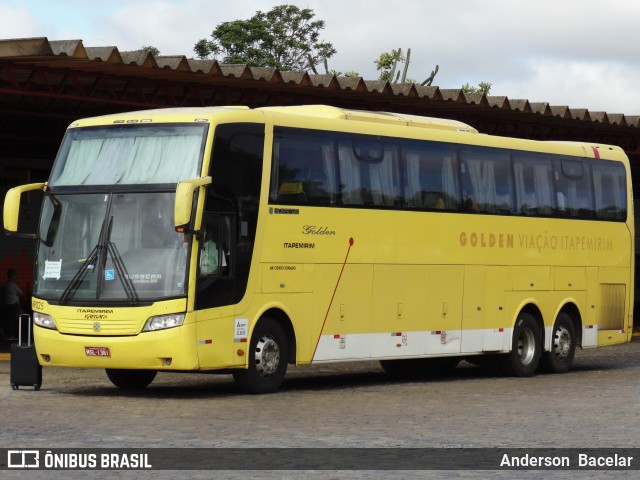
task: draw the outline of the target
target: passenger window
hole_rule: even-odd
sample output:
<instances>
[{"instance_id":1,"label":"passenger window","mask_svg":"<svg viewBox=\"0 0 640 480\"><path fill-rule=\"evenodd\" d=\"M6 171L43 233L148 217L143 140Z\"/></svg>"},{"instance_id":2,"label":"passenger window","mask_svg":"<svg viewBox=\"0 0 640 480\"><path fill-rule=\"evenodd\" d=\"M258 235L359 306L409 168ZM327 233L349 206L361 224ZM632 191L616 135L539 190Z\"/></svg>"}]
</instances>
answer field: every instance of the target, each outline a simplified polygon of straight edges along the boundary
<instances>
[{"instance_id":1,"label":"passenger window","mask_svg":"<svg viewBox=\"0 0 640 480\"><path fill-rule=\"evenodd\" d=\"M566 157L558 159L556 166L557 206L558 215L576 218L595 218L591 181L590 169L586 159L581 159Z\"/></svg>"},{"instance_id":2,"label":"passenger window","mask_svg":"<svg viewBox=\"0 0 640 480\"><path fill-rule=\"evenodd\" d=\"M520 152L514 152L514 168L517 205L517 213L521 215L534 216L550 216L554 214L556 207L556 197L553 173L553 163L550 157L544 154Z\"/></svg>"},{"instance_id":3,"label":"passenger window","mask_svg":"<svg viewBox=\"0 0 640 480\"><path fill-rule=\"evenodd\" d=\"M292 129L276 129L276 136L274 140L270 198L271 203L326 206L335 204L337 196L337 187L334 149L331 140L321 135L304 134Z\"/></svg>"},{"instance_id":4,"label":"passenger window","mask_svg":"<svg viewBox=\"0 0 640 480\"><path fill-rule=\"evenodd\" d=\"M408 142L402 146L405 170L404 175L404 201L407 209L418 209L457 210L460 205L459 196L457 154L456 149L452 146L430 142Z\"/></svg>"},{"instance_id":5,"label":"passenger window","mask_svg":"<svg viewBox=\"0 0 640 480\"><path fill-rule=\"evenodd\" d=\"M460 151L463 197L463 209L469 212L486 213L508 215L514 213L513 189L510 162L510 152L506 150L495 149L480 147L462 147Z\"/></svg>"},{"instance_id":6,"label":"passenger window","mask_svg":"<svg viewBox=\"0 0 640 480\"><path fill-rule=\"evenodd\" d=\"M603 160L593 160L593 178L595 198L595 206L597 218L609 220L618 220L622 221L626 220L627 215L626 192L626 173L623 165L615 162Z\"/></svg>"},{"instance_id":7,"label":"passenger window","mask_svg":"<svg viewBox=\"0 0 640 480\"><path fill-rule=\"evenodd\" d=\"M393 143L383 143L375 138L357 138L343 137L338 143L339 174L341 190L341 200L343 205L352 206L399 207L401 203L399 166L397 148Z\"/></svg>"}]
</instances>

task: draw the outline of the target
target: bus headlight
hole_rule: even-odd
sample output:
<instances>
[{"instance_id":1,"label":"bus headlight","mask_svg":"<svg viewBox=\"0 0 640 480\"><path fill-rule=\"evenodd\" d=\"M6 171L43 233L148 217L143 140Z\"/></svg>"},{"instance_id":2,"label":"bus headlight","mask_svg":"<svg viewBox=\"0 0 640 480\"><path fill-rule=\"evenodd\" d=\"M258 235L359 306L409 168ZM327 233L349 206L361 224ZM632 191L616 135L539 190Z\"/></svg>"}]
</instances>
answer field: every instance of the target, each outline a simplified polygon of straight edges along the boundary
<instances>
[{"instance_id":1,"label":"bus headlight","mask_svg":"<svg viewBox=\"0 0 640 480\"><path fill-rule=\"evenodd\" d=\"M41 313L33 311L33 318L34 324L44 328L50 329L57 330L57 328L51 316Z\"/></svg>"},{"instance_id":2,"label":"bus headlight","mask_svg":"<svg viewBox=\"0 0 640 480\"><path fill-rule=\"evenodd\" d=\"M185 316L185 313L179 314L173 314L150 317L145 324L143 331L154 331L171 328L177 327L183 325Z\"/></svg>"}]
</instances>

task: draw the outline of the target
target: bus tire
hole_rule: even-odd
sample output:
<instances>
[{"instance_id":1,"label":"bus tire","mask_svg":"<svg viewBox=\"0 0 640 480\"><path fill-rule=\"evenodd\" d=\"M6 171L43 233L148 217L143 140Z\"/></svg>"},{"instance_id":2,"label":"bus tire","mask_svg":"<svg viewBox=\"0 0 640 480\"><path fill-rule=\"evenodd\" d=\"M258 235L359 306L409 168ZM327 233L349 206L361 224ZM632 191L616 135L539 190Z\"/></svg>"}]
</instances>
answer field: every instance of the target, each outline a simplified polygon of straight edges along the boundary
<instances>
[{"instance_id":1,"label":"bus tire","mask_svg":"<svg viewBox=\"0 0 640 480\"><path fill-rule=\"evenodd\" d=\"M150 385L156 376L157 371L153 370L140 370L118 369L105 369L106 373L110 381L116 386L122 389L142 389Z\"/></svg>"},{"instance_id":2,"label":"bus tire","mask_svg":"<svg viewBox=\"0 0 640 480\"><path fill-rule=\"evenodd\" d=\"M542 342L540 328L534 317L529 313L525 312L521 312L516 321L513 332L511 352L499 356L499 365L503 373L510 376L523 377L528 377L534 375L539 365L542 351Z\"/></svg>"},{"instance_id":3,"label":"bus tire","mask_svg":"<svg viewBox=\"0 0 640 480\"><path fill-rule=\"evenodd\" d=\"M239 388L245 393L258 394L272 393L278 390L282 383L286 373L288 361L288 346L286 334L278 322L270 318L265 318L258 323L253 332L250 345L248 369L233 371L233 378Z\"/></svg>"},{"instance_id":4,"label":"bus tire","mask_svg":"<svg viewBox=\"0 0 640 480\"><path fill-rule=\"evenodd\" d=\"M575 353L577 339L576 334L575 327L571 318L566 312L562 312L558 315L553 328L551 350L543 353L542 360L542 367L544 371L555 373L563 373L569 370L572 365Z\"/></svg>"}]
</instances>

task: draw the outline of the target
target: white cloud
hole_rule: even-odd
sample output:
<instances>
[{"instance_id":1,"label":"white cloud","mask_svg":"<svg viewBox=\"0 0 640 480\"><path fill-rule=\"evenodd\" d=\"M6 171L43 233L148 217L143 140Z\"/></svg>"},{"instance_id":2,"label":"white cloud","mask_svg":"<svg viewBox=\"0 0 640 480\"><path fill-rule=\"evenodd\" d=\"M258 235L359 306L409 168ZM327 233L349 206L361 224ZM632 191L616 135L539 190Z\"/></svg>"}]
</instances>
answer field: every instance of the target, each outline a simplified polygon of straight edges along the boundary
<instances>
[{"instance_id":1,"label":"white cloud","mask_svg":"<svg viewBox=\"0 0 640 480\"><path fill-rule=\"evenodd\" d=\"M543 59L532 59L527 69L529 75L527 79L510 79L502 80L493 87L495 91L512 98L526 98L533 102L547 102L553 105L567 105L573 108L587 108L592 111L606 111L610 113L627 113L640 112L640 93L636 87L636 80L640 74L640 65L629 65L618 62L609 62L563 61ZM634 110L630 111L632 105Z\"/></svg>"},{"instance_id":2,"label":"white cloud","mask_svg":"<svg viewBox=\"0 0 640 480\"><path fill-rule=\"evenodd\" d=\"M38 36L44 36L42 33L44 26L38 23L27 7L23 5L17 6L12 6L0 4L0 30L2 37L6 39L31 37Z\"/></svg>"}]
</instances>

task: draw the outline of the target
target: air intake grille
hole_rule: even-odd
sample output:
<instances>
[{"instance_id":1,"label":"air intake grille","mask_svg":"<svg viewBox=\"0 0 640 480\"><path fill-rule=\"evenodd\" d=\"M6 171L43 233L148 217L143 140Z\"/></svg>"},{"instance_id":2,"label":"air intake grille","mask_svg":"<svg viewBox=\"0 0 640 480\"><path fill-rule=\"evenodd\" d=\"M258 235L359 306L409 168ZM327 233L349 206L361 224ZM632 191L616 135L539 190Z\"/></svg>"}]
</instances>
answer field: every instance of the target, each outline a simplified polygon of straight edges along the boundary
<instances>
[{"instance_id":1,"label":"air intake grille","mask_svg":"<svg viewBox=\"0 0 640 480\"><path fill-rule=\"evenodd\" d=\"M600 284L600 309L599 330L620 330L624 329L625 300L626 292L626 286L623 284Z\"/></svg>"}]
</instances>

